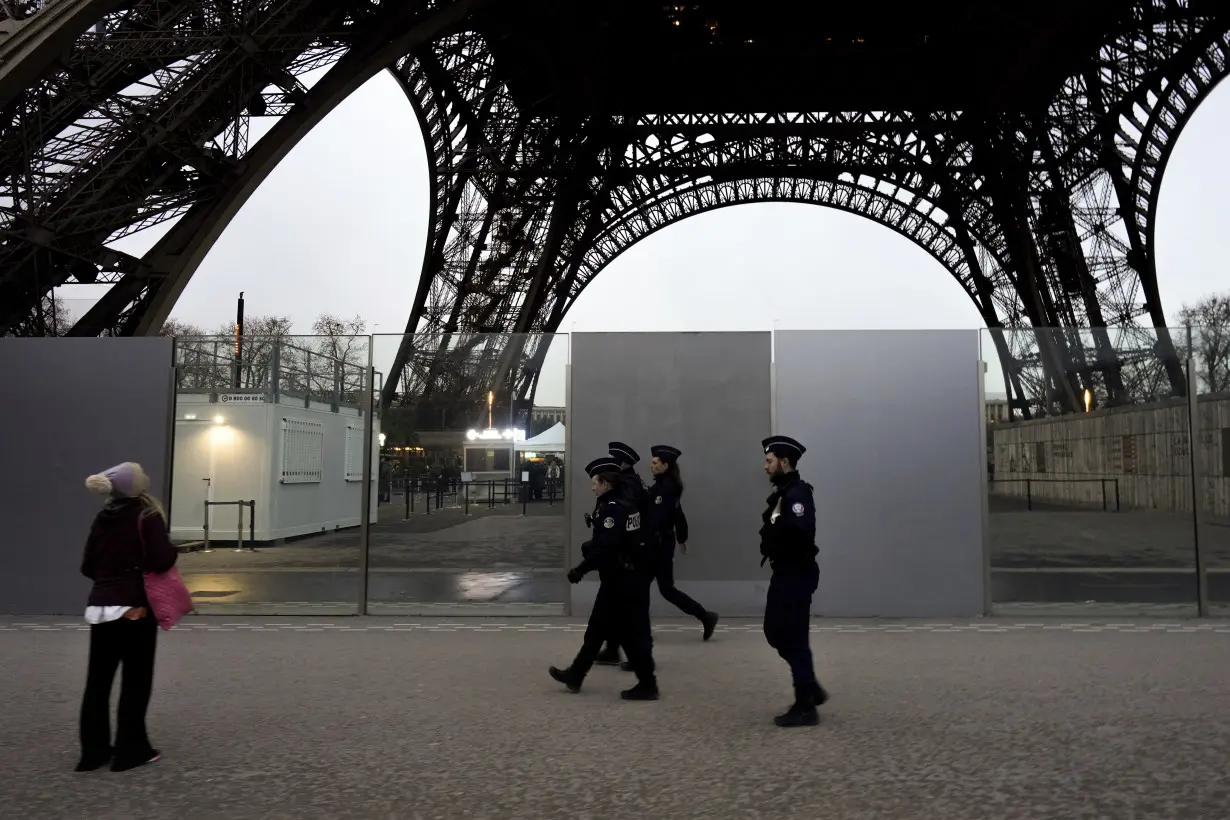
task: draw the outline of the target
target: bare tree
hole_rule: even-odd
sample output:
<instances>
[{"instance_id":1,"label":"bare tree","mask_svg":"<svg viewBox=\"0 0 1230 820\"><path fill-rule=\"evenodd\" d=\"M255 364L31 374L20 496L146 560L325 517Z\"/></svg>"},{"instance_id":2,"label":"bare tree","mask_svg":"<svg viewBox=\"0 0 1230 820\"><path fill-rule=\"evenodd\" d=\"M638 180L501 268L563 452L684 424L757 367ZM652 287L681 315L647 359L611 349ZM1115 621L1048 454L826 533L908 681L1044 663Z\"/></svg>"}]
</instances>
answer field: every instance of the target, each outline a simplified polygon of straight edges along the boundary
<instances>
[{"instance_id":1,"label":"bare tree","mask_svg":"<svg viewBox=\"0 0 1230 820\"><path fill-rule=\"evenodd\" d=\"M289 317L267 316L254 316L245 319L240 350L240 387L247 389L256 389L272 387L271 379L276 355L278 370L293 370L298 358L292 345L287 345L293 331L293 323ZM231 324L220 329L219 334L230 334L230 355L234 357L235 343L235 326Z\"/></svg>"},{"instance_id":2,"label":"bare tree","mask_svg":"<svg viewBox=\"0 0 1230 820\"><path fill-rule=\"evenodd\" d=\"M173 337L185 339L197 339L208 335L201 327L170 316L164 323L158 334L162 337Z\"/></svg>"},{"instance_id":3,"label":"bare tree","mask_svg":"<svg viewBox=\"0 0 1230 820\"><path fill-rule=\"evenodd\" d=\"M74 318L59 296L52 293L43 297L29 315L9 328L3 335L17 337L42 337L67 335L73 324Z\"/></svg>"},{"instance_id":4,"label":"bare tree","mask_svg":"<svg viewBox=\"0 0 1230 820\"><path fill-rule=\"evenodd\" d=\"M1197 391L1214 393L1230 391L1230 292L1205 296L1193 304L1183 306L1178 313L1177 317L1180 324L1191 328L1191 352L1198 381ZM1176 329L1175 335L1186 335L1186 329Z\"/></svg>"},{"instance_id":5,"label":"bare tree","mask_svg":"<svg viewBox=\"0 0 1230 820\"><path fill-rule=\"evenodd\" d=\"M331 393L336 389L344 394L357 396L362 390L368 343L366 321L357 315L347 320L328 312L318 315L312 326L313 337L311 348L322 360L323 367L311 369L312 387L315 391Z\"/></svg>"}]
</instances>

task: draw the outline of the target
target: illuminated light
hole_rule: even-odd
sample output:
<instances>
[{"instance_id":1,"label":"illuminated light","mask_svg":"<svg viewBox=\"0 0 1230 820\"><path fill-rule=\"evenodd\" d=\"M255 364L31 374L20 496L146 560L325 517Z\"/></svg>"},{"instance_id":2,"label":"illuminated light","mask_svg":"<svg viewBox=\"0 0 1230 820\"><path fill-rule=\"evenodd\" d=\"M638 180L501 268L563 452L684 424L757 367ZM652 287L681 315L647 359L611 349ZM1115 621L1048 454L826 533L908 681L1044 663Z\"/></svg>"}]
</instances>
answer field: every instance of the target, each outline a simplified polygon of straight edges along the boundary
<instances>
[{"instance_id":1,"label":"illuminated light","mask_svg":"<svg viewBox=\"0 0 1230 820\"><path fill-rule=\"evenodd\" d=\"M1092 397L1090 390L1087 387L1084 392L1084 399L1085 409L1087 413L1090 412L1091 407Z\"/></svg>"},{"instance_id":2,"label":"illuminated light","mask_svg":"<svg viewBox=\"0 0 1230 820\"><path fill-rule=\"evenodd\" d=\"M672 25L679 26L681 25L681 22L678 20L674 20Z\"/></svg>"},{"instance_id":3,"label":"illuminated light","mask_svg":"<svg viewBox=\"0 0 1230 820\"><path fill-rule=\"evenodd\" d=\"M220 425L225 423L225 419L222 415L218 415L213 418L214 423Z\"/></svg>"},{"instance_id":4,"label":"illuminated light","mask_svg":"<svg viewBox=\"0 0 1230 820\"><path fill-rule=\"evenodd\" d=\"M184 419L187 420L196 420L197 418L196 414L185 414Z\"/></svg>"},{"instance_id":5,"label":"illuminated light","mask_svg":"<svg viewBox=\"0 0 1230 820\"><path fill-rule=\"evenodd\" d=\"M386 434L383 432L379 434L379 446L384 447L386 440Z\"/></svg>"},{"instance_id":6,"label":"illuminated light","mask_svg":"<svg viewBox=\"0 0 1230 820\"><path fill-rule=\"evenodd\" d=\"M502 431L494 428L489 428L481 431L472 429L467 431L466 438L471 441L522 441L526 439L525 431L521 429L514 429L510 428Z\"/></svg>"}]
</instances>

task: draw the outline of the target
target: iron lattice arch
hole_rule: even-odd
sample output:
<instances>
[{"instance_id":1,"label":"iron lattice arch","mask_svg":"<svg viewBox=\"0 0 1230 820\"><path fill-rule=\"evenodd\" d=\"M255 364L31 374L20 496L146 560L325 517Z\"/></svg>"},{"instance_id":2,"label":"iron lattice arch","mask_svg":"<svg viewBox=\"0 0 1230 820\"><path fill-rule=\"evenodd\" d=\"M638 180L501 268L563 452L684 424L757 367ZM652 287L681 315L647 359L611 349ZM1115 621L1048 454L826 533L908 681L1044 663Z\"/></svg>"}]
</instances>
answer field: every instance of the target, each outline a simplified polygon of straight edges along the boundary
<instances>
[{"instance_id":1,"label":"iron lattice arch","mask_svg":"<svg viewBox=\"0 0 1230 820\"><path fill-rule=\"evenodd\" d=\"M587 283L632 242L679 219L717 207L759 201L808 202L863 215L911 239L945 266L992 329L1013 407L1024 414L1078 410L1085 388L1101 403L1126 403L1187 390L1158 292L1154 234L1159 187L1169 154L1191 113L1226 74L1230 32L1225 4L1152 0L1039 5L1040 28L1012 4L974 4L935 49L966 41L968 65L1009 53L1036 60L997 84L979 74L962 87L893 93L848 54L864 46L861 36L837 51L824 51L836 32L871 25L866 14L844 10L815 53L837 80L827 85L783 80L764 92L753 77L719 96L702 72L686 72L672 87L626 90L593 66L605 45L592 30L565 31L544 51L542 22L559 0L533 0L516 8L496 0L405 0L343 7L323 0L138 0L124 4L61 0L57 4L25 5L0 32L0 310L8 333L44 332L48 295L63 284L107 283L111 289L70 331L77 335L156 333L195 268L235 211L298 139L359 84L386 66L402 85L422 124L432 176L430 233L405 339L385 388L384 401L477 409L494 389L506 408L528 407L547 345L535 340L555 330ZM687 55L711 74L777 64L773 48L734 35L788 36L717 0L705 14L634 3L618 7L595 0L559 25L650 26L656 50ZM866 39L885 64L937 54L912 18ZM171 228L140 257L117 250L116 241L168 220ZM748 114L762 98L805 107ZM273 121L258 141L248 138L253 118ZM855 90L870 107L861 111L837 86ZM1047 41L1012 41L1015 30ZM571 72L544 66L557 57Z\"/></svg>"}]
</instances>

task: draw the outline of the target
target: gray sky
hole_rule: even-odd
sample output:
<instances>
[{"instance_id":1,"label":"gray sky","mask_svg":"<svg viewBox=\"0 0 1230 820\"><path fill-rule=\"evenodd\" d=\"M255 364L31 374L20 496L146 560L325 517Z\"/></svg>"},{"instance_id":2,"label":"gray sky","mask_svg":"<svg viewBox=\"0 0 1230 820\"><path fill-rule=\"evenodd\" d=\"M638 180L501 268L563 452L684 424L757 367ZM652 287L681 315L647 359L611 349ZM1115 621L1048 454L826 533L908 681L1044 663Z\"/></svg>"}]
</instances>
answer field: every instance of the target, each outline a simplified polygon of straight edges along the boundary
<instances>
[{"instance_id":1,"label":"gray sky","mask_svg":"<svg viewBox=\"0 0 1230 820\"><path fill-rule=\"evenodd\" d=\"M247 313L288 315L303 334L320 311L363 316L374 333L402 333L417 284L427 229L427 157L414 113L392 78L382 72L336 109L296 147L238 213L190 282L172 315L210 329L233 319L236 295L245 290ZM823 328L980 328L979 313L946 271L924 251L888 229L847 213L805 205L762 204L732 207L693 217L648 237L622 254L586 289L562 323L561 331L751 330ZM1230 124L1230 89L1218 88L1190 120L1167 168L1160 200L1157 240L1162 296L1169 318L1182 304L1230 286L1224 264L1230 253L1230 153L1224 149ZM537 403L563 404L564 345L556 345L548 359ZM60 292L78 316L100 293L79 285ZM142 253L170 226L164 225L119 243L127 252ZM392 358L397 339L377 341L377 365ZM989 388L1002 392L1002 382L990 381Z\"/></svg>"}]
</instances>

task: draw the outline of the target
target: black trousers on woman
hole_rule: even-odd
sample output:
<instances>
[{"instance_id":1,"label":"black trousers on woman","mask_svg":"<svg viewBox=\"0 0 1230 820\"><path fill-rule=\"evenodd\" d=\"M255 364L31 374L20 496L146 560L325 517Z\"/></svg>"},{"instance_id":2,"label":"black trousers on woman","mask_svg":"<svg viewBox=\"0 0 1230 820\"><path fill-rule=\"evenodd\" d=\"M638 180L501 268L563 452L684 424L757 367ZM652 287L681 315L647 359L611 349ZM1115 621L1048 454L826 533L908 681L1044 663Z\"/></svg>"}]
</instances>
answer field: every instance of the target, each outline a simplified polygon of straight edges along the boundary
<instances>
[{"instance_id":1,"label":"black trousers on woman","mask_svg":"<svg viewBox=\"0 0 1230 820\"><path fill-rule=\"evenodd\" d=\"M151 615L136 620L122 619L91 626L87 680L80 716L81 768L95 768L110 760L116 769L135 766L149 761L156 753L148 740L145 719L152 688L158 625ZM109 710L110 695L116 670L123 665L114 747L111 741Z\"/></svg>"}]
</instances>

